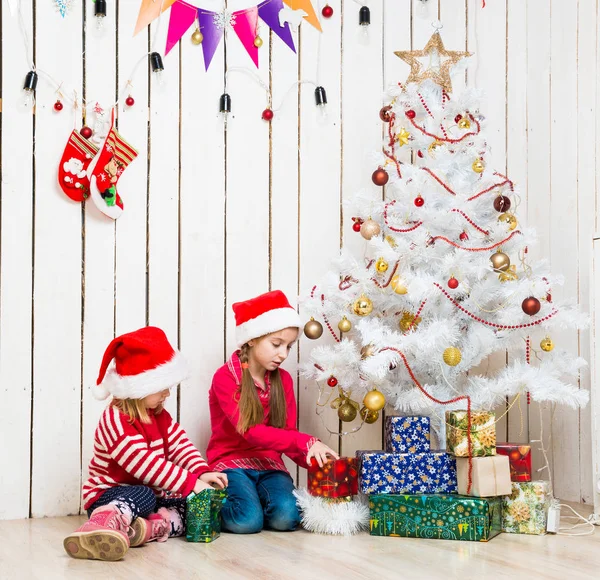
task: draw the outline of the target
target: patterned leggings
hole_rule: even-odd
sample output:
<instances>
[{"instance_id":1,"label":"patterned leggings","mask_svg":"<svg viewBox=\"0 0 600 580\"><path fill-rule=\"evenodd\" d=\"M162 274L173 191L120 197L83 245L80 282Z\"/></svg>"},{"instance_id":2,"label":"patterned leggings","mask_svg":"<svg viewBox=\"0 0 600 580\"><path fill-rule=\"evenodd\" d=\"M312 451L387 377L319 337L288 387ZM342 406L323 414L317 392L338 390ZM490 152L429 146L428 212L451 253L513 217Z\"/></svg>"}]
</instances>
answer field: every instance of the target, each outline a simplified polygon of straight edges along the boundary
<instances>
[{"instance_id":1,"label":"patterned leggings","mask_svg":"<svg viewBox=\"0 0 600 580\"><path fill-rule=\"evenodd\" d=\"M96 508L110 504L114 505L122 512L131 516L132 521L139 517L146 517L162 508L166 508L169 513L171 524L170 537L182 535L185 533L186 512L186 498L160 498L156 496L152 489L146 486L117 486L107 490L100 497L87 511L89 517Z\"/></svg>"}]
</instances>

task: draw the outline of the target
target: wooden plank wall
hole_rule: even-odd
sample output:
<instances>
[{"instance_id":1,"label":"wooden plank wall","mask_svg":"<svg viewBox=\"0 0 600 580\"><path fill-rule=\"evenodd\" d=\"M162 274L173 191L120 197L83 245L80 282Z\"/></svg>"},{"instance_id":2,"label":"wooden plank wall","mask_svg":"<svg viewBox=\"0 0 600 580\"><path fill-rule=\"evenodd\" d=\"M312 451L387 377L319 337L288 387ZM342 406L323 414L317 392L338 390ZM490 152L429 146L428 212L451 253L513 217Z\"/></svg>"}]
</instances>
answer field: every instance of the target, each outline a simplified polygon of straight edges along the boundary
<instances>
[{"instance_id":1,"label":"wooden plank wall","mask_svg":"<svg viewBox=\"0 0 600 580\"><path fill-rule=\"evenodd\" d=\"M358 12L361 1L329 0L335 16L323 22L323 35L306 23L299 28L296 55L263 26L260 70L252 72L252 63L234 34L218 49L209 72L204 72L201 51L185 36L164 60L166 84L158 87L143 55L152 50L163 52L169 13L133 38L139 2L111 1L102 34L93 31L93 1L74 2L67 18L60 18L50 1L21 2L25 39L17 17L2 2L0 324L0 519L61 515L80 511L80 482L86 475L93 433L103 404L90 396L103 350L113 336L147 324L160 325L191 362L193 373L167 404L203 451L210 435L207 396L211 375L235 346L231 303L277 287L291 296L304 294L323 275L342 245L363 252L343 203L361 188L372 190L370 152L379 148L383 130L378 118L384 87L407 76L407 68L392 51L423 47L432 32L431 21L441 18L446 47L476 52L466 73L457 77L455 87L478 86L487 94L481 111L486 117L495 166L518 183L520 195L519 220L538 229L539 242L531 251L531 259L549 258L553 270L565 274L565 285L553 290L555 297L573 296L586 311L590 303L592 236L598 229L597 163L598 8L594 0L491 0L483 9L480 0L370 0L372 20L367 44L359 39ZM62 91L109 109L129 79L135 107L116 107L116 125L140 155L119 180L126 213L115 223L101 215L90 201L78 206L63 195L56 182L57 164L74 122L81 123L81 111L53 112L56 87L46 75L62 84ZM592 501L591 413L523 405L512 407L498 425L499 437L520 441L539 438L541 416L550 444L556 494L565 500ZM345 454L382 445L381 422L343 439L328 433L341 428L333 412L316 416L316 386L298 379L299 428L315 434ZM34 115L19 105L23 80L33 61L41 72ZM590 359L590 333L567 331L554 335L555 342ZM293 374L314 345L303 338L285 365ZM226 131L217 107L225 84L234 104ZM328 95L327 119L320 119L314 101L314 86L323 85ZM270 90L276 114L270 125L260 119ZM493 371L506 363L506 353L496 354L484 368ZM230 11L251 6L249 0L227 0ZM221 0L196 1L207 9L220 10ZM306 477L293 467L293 474L302 485ZM579 387L589 389L589 376L583 377ZM313 0L318 12L326 2ZM536 469L543 464L536 451Z\"/></svg>"}]
</instances>

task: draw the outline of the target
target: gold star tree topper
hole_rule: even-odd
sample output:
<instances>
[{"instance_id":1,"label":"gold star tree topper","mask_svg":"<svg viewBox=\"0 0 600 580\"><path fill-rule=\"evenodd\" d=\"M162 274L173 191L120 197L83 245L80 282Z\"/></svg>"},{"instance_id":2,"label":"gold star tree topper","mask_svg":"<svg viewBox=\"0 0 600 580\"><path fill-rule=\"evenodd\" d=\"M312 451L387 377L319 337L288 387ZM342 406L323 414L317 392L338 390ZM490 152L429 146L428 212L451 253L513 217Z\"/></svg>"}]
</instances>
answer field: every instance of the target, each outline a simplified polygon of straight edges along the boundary
<instances>
[{"instance_id":1,"label":"gold star tree topper","mask_svg":"<svg viewBox=\"0 0 600 580\"><path fill-rule=\"evenodd\" d=\"M396 51L395 54L404 61L411 66L411 71L406 83L415 82L419 83L429 78L433 80L447 92L451 93L452 89L450 74L450 70L462 59L472 54L464 51L447 51L437 30L431 37L423 50L403 51ZM429 57L429 66L424 69L424 65L418 58Z\"/></svg>"}]
</instances>

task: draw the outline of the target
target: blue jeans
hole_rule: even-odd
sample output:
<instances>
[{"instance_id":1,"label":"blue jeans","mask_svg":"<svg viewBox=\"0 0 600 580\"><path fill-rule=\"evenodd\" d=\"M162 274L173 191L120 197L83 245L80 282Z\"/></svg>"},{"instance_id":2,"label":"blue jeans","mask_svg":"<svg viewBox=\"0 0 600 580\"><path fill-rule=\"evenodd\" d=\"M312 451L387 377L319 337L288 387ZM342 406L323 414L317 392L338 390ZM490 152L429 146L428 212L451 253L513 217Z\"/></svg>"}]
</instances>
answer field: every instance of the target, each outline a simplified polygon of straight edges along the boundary
<instances>
[{"instance_id":1,"label":"blue jeans","mask_svg":"<svg viewBox=\"0 0 600 580\"><path fill-rule=\"evenodd\" d=\"M223 505L221 513L224 530L235 533L256 533L265 528L281 531L290 531L296 529L300 521L300 516L293 493L294 487L292 479L288 473L276 470L228 469L224 471L228 478L227 499Z\"/></svg>"}]
</instances>

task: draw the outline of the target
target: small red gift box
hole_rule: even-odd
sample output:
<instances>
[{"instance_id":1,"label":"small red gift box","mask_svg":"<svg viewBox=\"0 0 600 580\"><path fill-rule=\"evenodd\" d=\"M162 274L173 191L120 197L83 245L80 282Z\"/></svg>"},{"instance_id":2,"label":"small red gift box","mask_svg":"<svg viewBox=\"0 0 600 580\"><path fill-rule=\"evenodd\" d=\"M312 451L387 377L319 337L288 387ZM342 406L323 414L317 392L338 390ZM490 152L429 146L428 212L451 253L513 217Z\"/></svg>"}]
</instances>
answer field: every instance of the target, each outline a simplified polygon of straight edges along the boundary
<instances>
[{"instance_id":1,"label":"small red gift box","mask_svg":"<svg viewBox=\"0 0 600 580\"><path fill-rule=\"evenodd\" d=\"M532 455L530 445L523 445L508 443L496 443L496 450L497 454L509 456L511 479L514 482L528 482L532 480Z\"/></svg>"},{"instance_id":2,"label":"small red gift box","mask_svg":"<svg viewBox=\"0 0 600 580\"><path fill-rule=\"evenodd\" d=\"M322 468L317 464L316 460L312 459L312 465L308 468L307 483L307 487L310 494L327 498L341 498L358 494L358 479L357 460L353 457L343 457L338 460L331 460L325 463Z\"/></svg>"}]
</instances>

